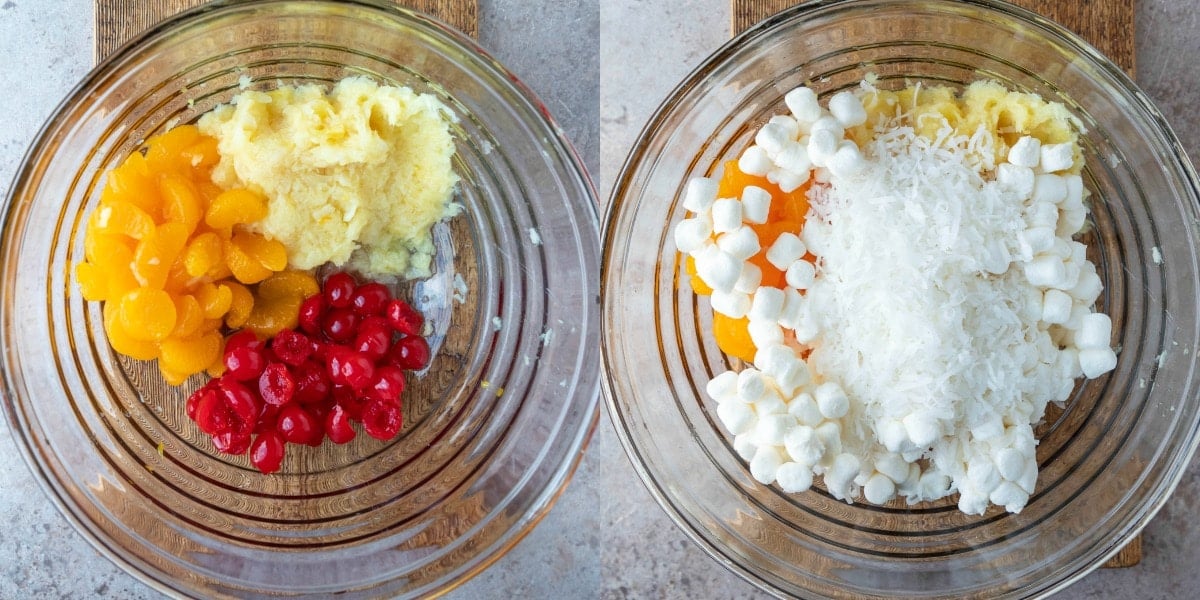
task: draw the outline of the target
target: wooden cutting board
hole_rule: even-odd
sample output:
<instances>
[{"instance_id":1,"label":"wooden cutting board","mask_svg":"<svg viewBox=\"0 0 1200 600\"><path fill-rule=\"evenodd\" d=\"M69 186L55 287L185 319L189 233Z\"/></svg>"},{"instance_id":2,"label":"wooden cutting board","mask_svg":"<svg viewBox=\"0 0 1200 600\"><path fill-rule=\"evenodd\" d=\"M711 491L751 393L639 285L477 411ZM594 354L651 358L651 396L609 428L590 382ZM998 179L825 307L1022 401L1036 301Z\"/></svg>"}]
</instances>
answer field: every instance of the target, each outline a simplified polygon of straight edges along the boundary
<instances>
[{"instance_id":1,"label":"wooden cutting board","mask_svg":"<svg viewBox=\"0 0 1200 600\"><path fill-rule=\"evenodd\" d=\"M1090 0L1085 2L1077 0L1010 0L1015 4L1031 10L1058 22L1080 35L1109 57L1132 77L1135 73L1134 0ZM799 4L805 0L731 0L732 33L736 35L758 22L784 9ZM1106 563L1104 567L1129 567L1139 563L1142 556L1142 544L1140 535L1131 540L1122 550Z\"/></svg>"}]
</instances>

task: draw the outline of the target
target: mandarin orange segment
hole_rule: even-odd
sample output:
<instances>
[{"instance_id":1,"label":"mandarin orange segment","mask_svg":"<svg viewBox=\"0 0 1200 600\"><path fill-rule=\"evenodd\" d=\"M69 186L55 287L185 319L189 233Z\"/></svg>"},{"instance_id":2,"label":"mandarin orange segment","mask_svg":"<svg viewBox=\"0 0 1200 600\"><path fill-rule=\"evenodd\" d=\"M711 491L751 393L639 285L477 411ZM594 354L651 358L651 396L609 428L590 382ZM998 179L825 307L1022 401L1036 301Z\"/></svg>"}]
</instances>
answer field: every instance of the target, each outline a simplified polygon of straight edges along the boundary
<instances>
[{"instance_id":1,"label":"mandarin orange segment","mask_svg":"<svg viewBox=\"0 0 1200 600\"><path fill-rule=\"evenodd\" d=\"M103 271L87 261L76 264L75 271L75 279L79 284L81 294L86 301L103 301L108 299L108 282Z\"/></svg>"},{"instance_id":2,"label":"mandarin orange segment","mask_svg":"<svg viewBox=\"0 0 1200 600\"><path fill-rule=\"evenodd\" d=\"M228 228L234 225L254 222L263 219L267 213L266 199L261 195L245 189L235 189L223 192L213 199L205 214L205 224L215 229Z\"/></svg>"},{"instance_id":3,"label":"mandarin orange segment","mask_svg":"<svg viewBox=\"0 0 1200 600\"><path fill-rule=\"evenodd\" d=\"M96 232L108 235L121 235L139 241L152 232L156 223L146 211L128 202L118 202L112 204L100 206L92 215L89 227L94 227Z\"/></svg>"},{"instance_id":4,"label":"mandarin orange segment","mask_svg":"<svg viewBox=\"0 0 1200 600\"><path fill-rule=\"evenodd\" d=\"M748 328L749 322L747 318L734 319L723 314L714 312L713 317L713 329L715 340L719 348L727 355L738 358L749 363L753 361L757 349L751 339Z\"/></svg>"},{"instance_id":5,"label":"mandarin orange segment","mask_svg":"<svg viewBox=\"0 0 1200 600\"><path fill-rule=\"evenodd\" d=\"M165 221L184 225L188 236L193 232L203 216L203 209L199 195L190 181L180 176L168 174L163 176L159 182L159 189L163 204L163 217Z\"/></svg>"},{"instance_id":6,"label":"mandarin orange segment","mask_svg":"<svg viewBox=\"0 0 1200 600\"><path fill-rule=\"evenodd\" d=\"M205 318L203 309L195 296L188 294L183 294L174 297L176 312L176 325L170 336L177 338L185 338L193 335L198 331Z\"/></svg>"},{"instance_id":7,"label":"mandarin orange segment","mask_svg":"<svg viewBox=\"0 0 1200 600\"><path fill-rule=\"evenodd\" d=\"M298 298L302 300L316 294L320 291L320 287L314 275L306 271L292 270L285 270L274 274L259 284L257 291L260 298L271 300L287 298Z\"/></svg>"},{"instance_id":8,"label":"mandarin orange segment","mask_svg":"<svg viewBox=\"0 0 1200 600\"><path fill-rule=\"evenodd\" d=\"M216 331L210 331L197 336L188 338L170 338L161 342L159 358L160 365L164 370L164 375L169 371L186 377L205 370L212 364L220 354L222 343L222 335Z\"/></svg>"},{"instance_id":9,"label":"mandarin orange segment","mask_svg":"<svg viewBox=\"0 0 1200 600\"><path fill-rule=\"evenodd\" d=\"M770 193L774 199L780 192L779 188L764 177L746 174L738 168L737 160L731 160L724 163L722 175L718 181L718 198L740 198L743 188L752 185L762 188Z\"/></svg>"},{"instance_id":10,"label":"mandarin orange segment","mask_svg":"<svg viewBox=\"0 0 1200 600\"><path fill-rule=\"evenodd\" d=\"M122 329L134 339L150 342L160 342L168 336L176 325L176 309L172 297L162 289L138 288L127 293L120 298L117 311L118 321Z\"/></svg>"},{"instance_id":11,"label":"mandarin orange segment","mask_svg":"<svg viewBox=\"0 0 1200 600\"><path fill-rule=\"evenodd\" d=\"M181 157L182 153L199 139L200 135L197 125L180 125L172 128L147 140L146 164L154 172L165 172L190 168L190 160L185 162Z\"/></svg>"},{"instance_id":12,"label":"mandarin orange segment","mask_svg":"<svg viewBox=\"0 0 1200 600\"><path fill-rule=\"evenodd\" d=\"M231 302L228 312L225 316L225 322L228 327L236 329L244 325L255 305L256 301L253 294L244 286L235 282L224 282L220 286L229 290Z\"/></svg>"},{"instance_id":13,"label":"mandarin orange segment","mask_svg":"<svg viewBox=\"0 0 1200 600\"><path fill-rule=\"evenodd\" d=\"M133 251L136 247L136 243L131 242L128 237L108 234L93 230L85 231L84 248L85 260L94 263L99 263L109 260L114 254L125 254L131 256Z\"/></svg>"},{"instance_id":14,"label":"mandarin orange segment","mask_svg":"<svg viewBox=\"0 0 1200 600\"><path fill-rule=\"evenodd\" d=\"M287 264L287 249L280 241L269 239L257 233L245 231L238 231L232 235L232 243L242 250L247 256L269 270L274 272L283 270Z\"/></svg>"},{"instance_id":15,"label":"mandarin orange segment","mask_svg":"<svg viewBox=\"0 0 1200 600\"><path fill-rule=\"evenodd\" d=\"M713 291L699 276L696 269L694 258L688 255L685 261L685 270L689 277L690 284L693 292L699 295L711 295Z\"/></svg>"},{"instance_id":16,"label":"mandarin orange segment","mask_svg":"<svg viewBox=\"0 0 1200 600\"><path fill-rule=\"evenodd\" d=\"M140 284L132 273L132 267L134 252L126 245L113 245L108 253L96 256L96 260L92 262L102 274L107 283L108 289L107 295L108 299L117 299L130 290L137 288Z\"/></svg>"},{"instance_id":17,"label":"mandarin orange segment","mask_svg":"<svg viewBox=\"0 0 1200 600\"><path fill-rule=\"evenodd\" d=\"M207 275L211 276L224 267L222 241L218 235L212 232L205 232L194 237L190 240L184 252L183 259L186 271L190 276L198 278Z\"/></svg>"},{"instance_id":18,"label":"mandarin orange segment","mask_svg":"<svg viewBox=\"0 0 1200 600\"><path fill-rule=\"evenodd\" d=\"M298 318L299 308L304 298L294 297L273 298L268 300L260 297L255 303L253 308L245 322L243 327L252 331L261 339L271 338L281 330L295 328L298 324Z\"/></svg>"},{"instance_id":19,"label":"mandarin orange segment","mask_svg":"<svg viewBox=\"0 0 1200 600\"><path fill-rule=\"evenodd\" d=\"M158 343L150 342L136 339L128 333L122 325L119 316L118 303L114 301L104 303L103 312L103 319L106 336L112 349L121 354L139 360L152 360L158 357Z\"/></svg>"},{"instance_id":20,"label":"mandarin orange segment","mask_svg":"<svg viewBox=\"0 0 1200 600\"><path fill-rule=\"evenodd\" d=\"M142 210L155 219L161 215L161 202L155 182L141 154L135 152L119 166L107 173L101 195L101 206L121 203L130 204Z\"/></svg>"},{"instance_id":21,"label":"mandarin orange segment","mask_svg":"<svg viewBox=\"0 0 1200 600\"><path fill-rule=\"evenodd\" d=\"M184 163L190 165L192 170L204 172L210 169L218 163L220 158L217 138L201 135L196 141L180 153Z\"/></svg>"},{"instance_id":22,"label":"mandarin orange segment","mask_svg":"<svg viewBox=\"0 0 1200 600\"><path fill-rule=\"evenodd\" d=\"M227 240L223 246L225 262L235 279L239 282L245 284L252 284L260 282L271 275L272 271L264 266L255 258L251 256L240 246L232 240Z\"/></svg>"},{"instance_id":23,"label":"mandarin orange segment","mask_svg":"<svg viewBox=\"0 0 1200 600\"><path fill-rule=\"evenodd\" d=\"M220 319L229 311L234 297L226 285L207 282L199 285L195 291L195 297L201 308L204 319Z\"/></svg>"},{"instance_id":24,"label":"mandarin orange segment","mask_svg":"<svg viewBox=\"0 0 1200 600\"><path fill-rule=\"evenodd\" d=\"M143 287L162 289L165 285L173 264L185 245L187 238L186 226L180 223L164 223L156 228L139 242L134 258L132 270L135 277Z\"/></svg>"}]
</instances>

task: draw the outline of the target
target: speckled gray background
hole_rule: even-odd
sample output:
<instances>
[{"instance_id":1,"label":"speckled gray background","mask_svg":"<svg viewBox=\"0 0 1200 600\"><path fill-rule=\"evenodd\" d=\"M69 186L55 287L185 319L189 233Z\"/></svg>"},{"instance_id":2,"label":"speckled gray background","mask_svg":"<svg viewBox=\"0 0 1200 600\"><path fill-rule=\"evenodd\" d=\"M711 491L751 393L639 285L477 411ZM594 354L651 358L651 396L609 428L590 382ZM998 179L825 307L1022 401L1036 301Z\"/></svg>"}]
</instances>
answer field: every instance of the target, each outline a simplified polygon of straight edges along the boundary
<instances>
[{"instance_id":1,"label":"speckled gray background","mask_svg":"<svg viewBox=\"0 0 1200 600\"><path fill-rule=\"evenodd\" d=\"M632 141L659 102L681 78L728 38L728 0L480 0L481 42L539 95L576 145L604 199ZM571 484L545 520L517 547L489 569L450 594L455 599L496 598L766 598L763 593L723 569L677 531L637 479L604 416ZM158 596L95 552L52 507L19 457L7 423L0 426L0 491L0 598L153 598ZM0 0L0 81L9 93L0 95L0 188L6 193L22 154L45 117L90 67L92 0ZM1058 597L1069 599L1194 599L1200 578L1200 465L1196 465L1145 534L1145 560L1132 569L1096 571ZM1168 117L1191 156L1200 156L1200 122L1193 107L1200 101L1200 29L1196 13L1200 0L1138 0L1137 30L1140 84Z\"/></svg>"}]
</instances>

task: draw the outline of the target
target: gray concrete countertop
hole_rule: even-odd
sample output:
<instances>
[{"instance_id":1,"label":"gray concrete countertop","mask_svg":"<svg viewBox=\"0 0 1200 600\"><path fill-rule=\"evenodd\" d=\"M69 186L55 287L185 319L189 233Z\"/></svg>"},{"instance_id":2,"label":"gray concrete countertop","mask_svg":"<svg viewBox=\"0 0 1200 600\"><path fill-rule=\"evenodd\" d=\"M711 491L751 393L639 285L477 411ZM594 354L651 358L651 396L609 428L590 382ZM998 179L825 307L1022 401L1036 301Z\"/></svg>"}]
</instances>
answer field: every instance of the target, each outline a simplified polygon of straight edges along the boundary
<instances>
[{"instance_id":1,"label":"gray concrete countertop","mask_svg":"<svg viewBox=\"0 0 1200 600\"><path fill-rule=\"evenodd\" d=\"M481 42L539 95L577 146L604 200L630 145L657 104L679 80L728 38L728 0L595 0L528 2L520 0L481 0ZM763 598L767 595L719 566L676 529L640 483L617 440L609 419L604 414L575 477L548 516L510 554L448 595L452 598ZM0 453L10 458L0 463L0 598L154 598L158 595L99 555L54 509L20 459L8 424L0 419ZM25 149L46 117L90 67L92 0L0 0L0 80L11 93L0 95L0 187L5 194ZM1145 532L1145 558L1137 568L1096 571L1060 595L1064 598L1191 599L1200 583L1200 525L1194 517L1200 495L1200 465L1193 466L1172 498ZM1200 55L1196 10L1200 0L1138 0L1139 82L1164 112L1192 157L1200 156L1200 121L1193 109L1200 101L1200 65L1190 58Z\"/></svg>"}]
</instances>

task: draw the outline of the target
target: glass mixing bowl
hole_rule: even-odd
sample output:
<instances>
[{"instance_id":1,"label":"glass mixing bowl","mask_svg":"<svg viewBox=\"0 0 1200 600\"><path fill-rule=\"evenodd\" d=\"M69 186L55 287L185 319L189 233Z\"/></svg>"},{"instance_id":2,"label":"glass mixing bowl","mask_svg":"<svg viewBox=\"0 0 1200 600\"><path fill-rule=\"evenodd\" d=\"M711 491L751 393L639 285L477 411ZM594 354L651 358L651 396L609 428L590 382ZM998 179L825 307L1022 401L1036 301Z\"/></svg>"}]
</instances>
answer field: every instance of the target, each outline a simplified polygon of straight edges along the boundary
<instances>
[{"instance_id":1,"label":"glass mixing bowl","mask_svg":"<svg viewBox=\"0 0 1200 600\"><path fill-rule=\"evenodd\" d=\"M1176 485L1196 447L1200 413L1196 390L1199 193L1196 174L1161 115L1121 71L1075 35L1031 13L997 1L866 0L805 3L771 18L720 48L678 86L649 122L619 176L605 226L601 280L604 393L623 444L648 488L678 525L718 561L769 592L804 597L905 598L1007 598L1045 595L1064 588L1113 555L1149 521ZM954 498L911 506L897 500L884 506L840 503L818 488L795 496L755 482L716 416L715 403L703 392L706 381L735 364L720 352L711 336L711 312L707 300L692 293L671 233L685 213L679 197L689 178L709 175L752 142L754 133L770 116L786 112L784 93L807 82L824 97L856 85L870 72L885 89L921 82L958 86L984 77L1065 104L1087 130L1081 140L1086 157L1085 185L1092 191L1088 255L1104 281L1098 308L1112 316L1120 355L1115 371L1077 386L1063 410L1050 410L1038 431L1040 476L1035 494L1020 515L994 507L981 517L958 512Z\"/></svg>"},{"instance_id":2,"label":"glass mixing bowl","mask_svg":"<svg viewBox=\"0 0 1200 600\"><path fill-rule=\"evenodd\" d=\"M269 1L212 3L156 27L92 71L48 121L24 160L3 211L1 311L5 410L28 463L62 512L101 553L160 591L204 597L272 597L309 594L349 597L416 596L444 591L484 568L513 546L547 511L568 480L597 421L599 389L598 306L599 228L594 190L567 141L532 94L473 42L435 21L387 3ZM437 274L402 290L434 325L432 365L408 381L403 432L387 444L361 434L347 446L291 447L280 473L263 477L243 457L222 456L184 414L183 400L204 378L177 389L164 384L153 365L116 356L105 341L99 304L84 302L73 279L73 265L82 258L82 224L97 203L104 172L137 149L142 140L230 100L243 84L255 89L311 82L327 85L354 74L435 94L457 115L455 169L462 179L455 196L466 210L436 230Z\"/></svg>"}]
</instances>

